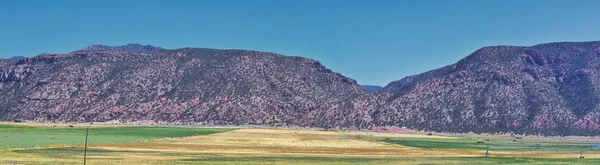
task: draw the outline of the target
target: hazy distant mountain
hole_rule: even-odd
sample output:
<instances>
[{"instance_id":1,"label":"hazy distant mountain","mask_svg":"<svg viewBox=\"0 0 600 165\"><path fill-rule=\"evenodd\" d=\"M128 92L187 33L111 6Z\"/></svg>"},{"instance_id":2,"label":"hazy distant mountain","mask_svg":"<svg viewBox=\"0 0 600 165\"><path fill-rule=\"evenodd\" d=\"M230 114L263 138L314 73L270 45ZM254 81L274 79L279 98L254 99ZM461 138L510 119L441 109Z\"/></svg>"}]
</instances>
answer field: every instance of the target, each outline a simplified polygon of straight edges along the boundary
<instances>
[{"instance_id":1,"label":"hazy distant mountain","mask_svg":"<svg viewBox=\"0 0 600 165\"><path fill-rule=\"evenodd\" d=\"M8 59L15 62L18 61L23 58L26 58L23 56L15 56L10 58Z\"/></svg>"},{"instance_id":2,"label":"hazy distant mountain","mask_svg":"<svg viewBox=\"0 0 600 165\"><path fill-rule=\"evenodd\" d=\"M362 85L362 87L366 90L371 93L373 93L377 92L383 88L384 87L373 85Z\"/></svg>"},{"instance_id":3,"label":"hazy distant mountain","mask_svg":"<svg viewBox=\"0 0 600 165\"><path fill-rule=\"evenodd\" d=\"M92 45L85 48L79 51L105 51L109 50L118 51L149 51L164 50L163 48L155 46L149 45L144 45L132 43L130 44L129 44L121 46L116 46L96 45Z\"/></svg>"},{"instance_id":4,"label":"hazy distant mountain","mask_svg":"<svg viewBox=\"0 0 600 165\"><path fill-rule=\"evenodd\" d=\"M392 93L387 102L375 111L373 118L377 125L399 125L428 130L463 132L504 132L558 134L580 134L597 135L600 127L600 42L563 42L536 45L531 47L513 46L495 46L482 48L455 64L440 69L409 77L389 84L382 91Z\"/></svg>"}]
</instances>

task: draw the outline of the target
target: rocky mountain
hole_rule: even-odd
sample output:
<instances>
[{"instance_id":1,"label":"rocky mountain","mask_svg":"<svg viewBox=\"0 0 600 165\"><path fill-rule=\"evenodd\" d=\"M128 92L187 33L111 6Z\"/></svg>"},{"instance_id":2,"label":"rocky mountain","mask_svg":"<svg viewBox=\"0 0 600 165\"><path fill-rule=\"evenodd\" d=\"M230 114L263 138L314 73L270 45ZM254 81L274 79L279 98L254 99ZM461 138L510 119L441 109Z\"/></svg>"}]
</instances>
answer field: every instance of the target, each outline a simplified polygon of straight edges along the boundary
<instances>
[{"instance_id":1,"label":"rocky mountain","mask_svg":"<svg viewBox=\"0 0 600 165\"><path fill-rule=\"evenodd\" d=\"M375 85L362 85L362 87L366 90L371 93L373 93L377 92L383 88L383 87Z\"/></svg>"},{"instance_id":2,"label":"rocky mountain","mask_svg":"<svg viewBox=\"0 0 600 165\"><path fill-rule=\"evenodd\" d=\"M126 122L218 125L225 124L260 124L268 122L269 117L275 116L286 124L310 127L356 129L373 129L406 127L414 129L447 132L508 133L556 135L597 135L600 130L600 42L562 42L527 46L493 46L481 48L458 62L435 70L407 77L391 83L376 93L370 93L355 81L330 70L317 61L309 59L255 51L188 48L170 50L148 45L132 44L114 47L97 45L65 54L43 54L14 61L0 59L0 120L7 121L17 119L51 122L96 122L111 121Z\"/></svg>"},{"instance_id":3,"label":"rocky mountain","mask_svg":"<svg viewBox=\"0 0 600 165\"><path fill-rule=\"evenodd\" d=\"M373 111L373 119L377 125L405 126L424 130L462 132L507 132L555 135L575 134L580 135L597 135L600 130L600 57L600 42L561 42L557 43L542 44L529 47L517 46L494 46L482 48L456 63L439 69L405 78L391 83L382 90L382 98L387 101Z\"/></svg>"},{"instance_id":4,"label":"rocky mountain","mask_svg":"<svg viewBox=\"0 0 600 165\"><path fill-rule=\"evenodd\" d=\"M219 124L261 124L267 122L267 118L275 116L286 124L326 128L370 128L370 102L362 100L367 93L356 81L329 70L317 61L305 58L285 56L272 53L242 50L227 50L192 48L170 50L136 44L112 47L94 45L68 54L43 54L13 62L6 60L0 63L0 108L0 120L8 121L16 119L51 122L68 122L137 121L149 124L157 122L165 123L214 125Z\"/></svg>"}]
</instances>

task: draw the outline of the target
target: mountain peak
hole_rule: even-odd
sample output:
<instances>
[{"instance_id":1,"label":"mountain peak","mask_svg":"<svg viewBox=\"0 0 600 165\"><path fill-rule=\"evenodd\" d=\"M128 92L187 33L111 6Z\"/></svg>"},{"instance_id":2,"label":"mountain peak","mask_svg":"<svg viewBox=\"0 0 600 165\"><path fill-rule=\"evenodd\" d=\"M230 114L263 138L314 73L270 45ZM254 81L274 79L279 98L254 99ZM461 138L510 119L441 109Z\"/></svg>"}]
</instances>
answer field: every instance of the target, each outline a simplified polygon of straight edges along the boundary
<instances>
[{"instance_id":1,"label":"mountain peak","mask_svg":"<svg viewBox=\"0 0 600 165\"><path fill-rule=\"evenodd\" d=\"M96 45L91 45L80 50L81 51L103 51L108 50L127 51L149 51L164 50L163 48L151 45L143 45L135 43L131 43L126 45L118 46Z\"/></svg>"}]
</instances>

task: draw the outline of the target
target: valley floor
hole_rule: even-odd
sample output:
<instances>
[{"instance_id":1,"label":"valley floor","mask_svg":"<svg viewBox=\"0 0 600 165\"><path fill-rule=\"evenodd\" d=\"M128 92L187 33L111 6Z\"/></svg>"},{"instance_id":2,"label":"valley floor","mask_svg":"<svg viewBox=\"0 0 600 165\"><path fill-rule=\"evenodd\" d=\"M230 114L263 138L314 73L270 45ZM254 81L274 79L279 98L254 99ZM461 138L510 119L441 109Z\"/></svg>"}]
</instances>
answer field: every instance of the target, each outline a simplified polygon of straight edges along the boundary
<instances>
[{"instance_id":1,"label":"valley floor","mask_svg":"<svg viewBox=\"0 0 600 165\"><path fill-rule=\"evenodd\" d=\"M142 127L100 126L94 125L90 131L87 164L445 164L595 164L600 164L600 150L597 145L600 141L590 139L583 141L546 138L520 138L496 136L485 137L445 136L410 134L361 132L345 132L281 129L192 128L164 127ZM5 123L0 125L0 164L81 164L83 160L83 143L86 125L77 125L70 127L64 125L36 124L19 124ZM586 159L578 158L582 150ZM485 157L486 150L489 150L490 158Z\"/></svg>"}]
</instances>

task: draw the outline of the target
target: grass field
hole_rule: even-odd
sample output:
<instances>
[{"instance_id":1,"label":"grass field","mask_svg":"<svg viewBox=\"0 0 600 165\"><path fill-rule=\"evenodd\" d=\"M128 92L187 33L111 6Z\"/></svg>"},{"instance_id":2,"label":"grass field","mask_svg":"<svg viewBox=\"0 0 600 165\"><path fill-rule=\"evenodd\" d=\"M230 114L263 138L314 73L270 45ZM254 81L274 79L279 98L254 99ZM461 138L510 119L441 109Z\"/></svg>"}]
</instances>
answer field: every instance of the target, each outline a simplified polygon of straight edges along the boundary
<instances>
[{"instance_id":1,"label":"grass field","mask_svg":"<svg viewBox=\"0 0 600 165\"><path fill-rule=\"evenodd\" d=\"M363 132L349 132L273 129L194 128L188 127L137 127L93 125L90 132L88 156L88 164L442 164L446 165L451 164L600 164L600 153L596 147L598 139L572 140L528 137L516 139L509 137L496 136L488 137L466 136L441 136L417 134L406 134ZM62 125L57 126L46 124L13 124L5 123L0 125L0 164L12 164L15 160L19 164L81 164L83 160L83 143L86 125L76 125L72 128ZM492 158L483 157L488 146ZM579 153L583 149L586 159L579 159Z\"/></svg>"},{"instance_id":2,"label":"grass field","mask_svg":"<svg viewBox=\"0 0 600 165\"><path fill-rule=\"evenodd\" d=\"M582 151L600 151L598 147L598 143L590 142L585 142L571 141L567 142L563 141L553 141L531 140L523 140L513 141L510 139L492 139L488 141L476 139L443 139L421 138L390 138L386 139L379 139L380 141L406 146L431 149L464 149L485 150L487 149L491 151L575 151L573 152Z\"/></svg>"},{"instance_id":3,"label":"grass field","mask_svg":"<svg viewBox=\"0 0 600 165\"><path fill-rule=\"evenodd\" d=\"M72 145L83 144L85 140L86 127L75 127L71 128L67 127L40 127L17 125L0 124L0 148L33 148L42 146L57 145ZM121 143L134 142L156 139L174 137L180 137L209 134L227 131L232 129L204 129L192 128L170 127L92 127L89 136L89 144Z\"/></svg>"}]
</instances>

